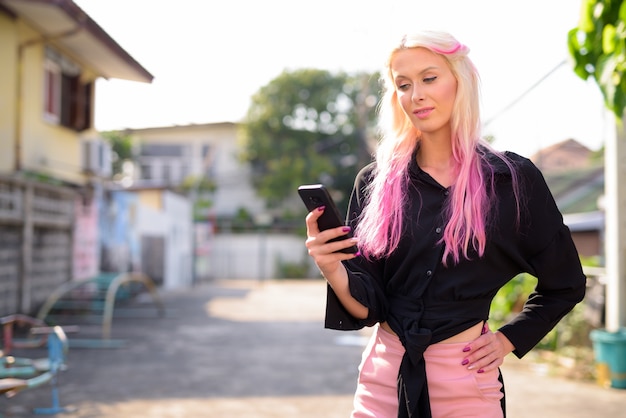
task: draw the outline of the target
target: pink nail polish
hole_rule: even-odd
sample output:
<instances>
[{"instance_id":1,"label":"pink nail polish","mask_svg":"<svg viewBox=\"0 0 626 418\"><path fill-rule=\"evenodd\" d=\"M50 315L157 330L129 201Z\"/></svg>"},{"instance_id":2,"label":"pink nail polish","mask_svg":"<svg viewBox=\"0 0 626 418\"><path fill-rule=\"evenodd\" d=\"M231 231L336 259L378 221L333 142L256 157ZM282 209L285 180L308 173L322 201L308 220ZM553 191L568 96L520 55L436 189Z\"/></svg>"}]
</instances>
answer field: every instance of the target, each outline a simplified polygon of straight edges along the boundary
<instances>
[{"instance_id":1,"label":"pink nail polish","mask_svg":"<svg viewBox=\"0 0 626 418\"><path fill-rule=\"evenodd\" d=\"M476 372L479 373L484 373L484 369L480 369Z\"/></svg>"},{"instance_id":2,"label":"pink nail polish","mask_svg":"<svg viewBox=\"0 0 626 418\"><path fill-rule=\"evenodd\" d=\"M342 231L344 232L348 232L352 229L350 227L346 226L342 228Z\"/></svg>"},{"instance_id":3,"label":"pink nail polish","mask_svg":"<svg viewBox=\"0 0 626 418\"><path fill-rule=\"evenodd\" d=\"M361 254L360 250L359 252L358 250L354 255L356 256L354 257L359 257Z\"/></svg>"},{"instance_id":4,"label":"pink nail polish","mask_svg":"<svg viewBox=\"0 0 626 418\"><path fill-rule=\"evenodd\" d=\"M469 360L468 359L464 359L461 364L464 366L468 364L469 362Z\"/></svg>"},{"instance_id":5,"label":"pink nail polish","mask_svg":"<svg viewBox=\"0 0 626 418\"><path fill-rule=\"evenodd\" d=\"M321 212L324 211L325 207L326 206L321 206L316 209Z\"/></svg>"},{"instance_id":6,"label":"pink nail polish","mask_svg":"<svg viewBox=\"0 0 626 418\"><path fill-rule=\"evenodd\" d=\"M464 347L462 351L464 352L468 352L472 349L468 346L467 346L465 347Z\"/></svg>"}]
</instances>

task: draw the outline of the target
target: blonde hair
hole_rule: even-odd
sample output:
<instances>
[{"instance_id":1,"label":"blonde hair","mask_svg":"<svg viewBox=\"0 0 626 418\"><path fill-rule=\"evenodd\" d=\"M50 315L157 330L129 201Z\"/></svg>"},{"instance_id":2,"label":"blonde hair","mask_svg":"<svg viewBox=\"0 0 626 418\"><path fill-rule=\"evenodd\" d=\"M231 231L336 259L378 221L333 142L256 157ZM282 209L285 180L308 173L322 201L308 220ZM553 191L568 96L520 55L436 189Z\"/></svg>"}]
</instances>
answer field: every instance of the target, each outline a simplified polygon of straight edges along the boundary
<instances>
[{"instance_id":1,"label":"blonde hair","mask_svg":"<svg viewBox=\"0 0 626 418\"><path fill-rule=\"evenodd\" d=\"M486 243L486 217L489 207L489 199L482 167L484 162L491 167L482 153L477 152L479 145L504 158L481 139L480 130L479 75L468 55L470 49L445 32L426 31L403 36L400 43L392 49L381 77L384 91L379 110L379 125L381 139L375 155L376 163L372 180L367 189L367 202L357 226L361 252L367 257L381 257L390 255L398 245L400 241L409 180L408 170L414 151L420 140L421 133L413 125L401 108L391 73L390 64L398 51L414 48L425 48L443 57L457 80L457 92L450 121L452 136L451 140L456 182L452 187L446 210L448 221L442 239L445 244L443 259L445 263L449 255L456 264L462 257L469 258L468 251L473 248L482 256Z\"/></svg>"}]
</instances>

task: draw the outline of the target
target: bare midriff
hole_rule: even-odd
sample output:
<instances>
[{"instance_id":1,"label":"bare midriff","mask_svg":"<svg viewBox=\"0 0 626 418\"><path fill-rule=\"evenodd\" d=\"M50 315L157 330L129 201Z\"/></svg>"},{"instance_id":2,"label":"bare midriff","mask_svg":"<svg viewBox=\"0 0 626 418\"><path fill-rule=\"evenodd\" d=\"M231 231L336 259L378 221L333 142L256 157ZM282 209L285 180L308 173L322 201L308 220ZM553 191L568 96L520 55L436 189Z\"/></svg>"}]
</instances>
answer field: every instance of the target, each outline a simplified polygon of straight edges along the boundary
<instances>
[{"instance_id":1,"label":"bare midriff","mask_svg":"<svg viewBox=\"0 0 626 418\"><path fill-rule=\"evenodd\" d=\"M482 331L483 325L483 321L453 336L439 342L439 344L468 342L472 341L480 336ZM392 334L396 335L387 322L383 322L379 324L384 330Z\"/></svg>"}]
</instances>

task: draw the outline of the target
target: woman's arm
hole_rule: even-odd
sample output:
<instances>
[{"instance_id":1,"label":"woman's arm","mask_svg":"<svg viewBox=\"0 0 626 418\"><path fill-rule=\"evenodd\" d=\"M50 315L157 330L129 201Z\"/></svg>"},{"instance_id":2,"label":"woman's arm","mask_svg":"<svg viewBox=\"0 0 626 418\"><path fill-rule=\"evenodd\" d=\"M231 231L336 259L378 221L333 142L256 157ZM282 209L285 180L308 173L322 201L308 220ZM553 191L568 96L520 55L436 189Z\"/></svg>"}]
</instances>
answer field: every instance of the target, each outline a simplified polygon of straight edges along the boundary
<instances>
[{"instance_id":1,"label":"woman's arm","mask_svg":"<svg viewBox=\"0 0 626 418\"><path fill-rule=\"evenodd\" d=\"M358 319L366 319L368 315L368 308L355 299L350 292L348 272L342 262L355 258L358 254L348 254L336 251L358 244L357 238L349 238L344 240L333 242L328 241L346 234L350 227L340 227L320 232L316 220L322 215L324 207L312 211L306 216L307 235L306 246L310 255L345 309L353 316Z\"/></svg>"}]
</instances>

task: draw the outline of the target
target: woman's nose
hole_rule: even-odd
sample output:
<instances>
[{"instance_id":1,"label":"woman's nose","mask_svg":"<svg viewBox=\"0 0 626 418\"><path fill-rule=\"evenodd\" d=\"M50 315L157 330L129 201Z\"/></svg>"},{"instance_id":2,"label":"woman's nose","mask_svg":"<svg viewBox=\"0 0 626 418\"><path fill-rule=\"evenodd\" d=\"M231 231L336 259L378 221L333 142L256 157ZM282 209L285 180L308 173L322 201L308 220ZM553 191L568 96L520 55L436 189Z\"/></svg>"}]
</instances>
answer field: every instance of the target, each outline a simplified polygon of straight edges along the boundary
<instances>
[{"instance_id":1,"label":"woman's nose","mask_svg":"<svg viewBox=\"0 0 626 418\"><path fill-rule=\"evenodd\" d=\"M414 88L412 94L412 99L414 102L418 102L424 98L424 95L422 89L418 88Z\"/></svg>"}]
</instances>

